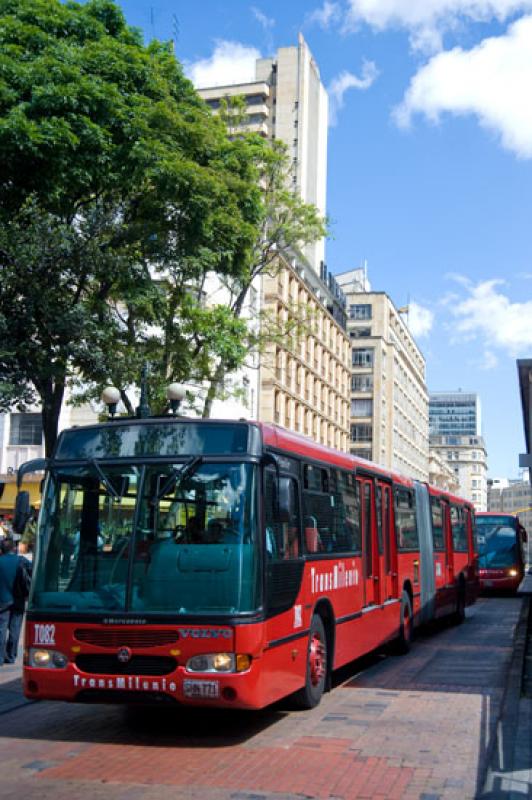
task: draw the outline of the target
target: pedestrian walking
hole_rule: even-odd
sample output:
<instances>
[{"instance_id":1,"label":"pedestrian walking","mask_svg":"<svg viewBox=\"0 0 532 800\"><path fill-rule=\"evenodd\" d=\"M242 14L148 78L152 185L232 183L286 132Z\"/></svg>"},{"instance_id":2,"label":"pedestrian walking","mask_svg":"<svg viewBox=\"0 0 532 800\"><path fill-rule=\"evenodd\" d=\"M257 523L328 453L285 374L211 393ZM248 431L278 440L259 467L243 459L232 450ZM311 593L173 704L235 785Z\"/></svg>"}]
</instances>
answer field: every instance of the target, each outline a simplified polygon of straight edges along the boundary
<instances>
[{"instance_id":1,"label":"pedestrian walking","mask_svg":"<svg viewBox=\"0 0 532 800\"><path fill-rule=\"evenodd\" d=\"M16 661L19 637L22 625L26 599L28 595L31 582L31 563L25 558L15 553L15 544L12 537L6 537L0 543L0 664L12 664Z\"/></svg>"}]
</instances>

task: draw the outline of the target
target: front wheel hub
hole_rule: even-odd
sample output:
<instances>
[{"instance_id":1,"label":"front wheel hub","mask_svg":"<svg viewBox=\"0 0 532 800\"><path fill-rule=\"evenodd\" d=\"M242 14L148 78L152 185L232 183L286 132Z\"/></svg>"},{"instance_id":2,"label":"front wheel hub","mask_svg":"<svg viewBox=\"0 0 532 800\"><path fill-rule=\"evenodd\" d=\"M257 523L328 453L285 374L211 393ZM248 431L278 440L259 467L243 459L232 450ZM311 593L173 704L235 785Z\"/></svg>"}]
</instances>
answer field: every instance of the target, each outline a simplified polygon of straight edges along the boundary
<instances>
[{"instance_id":1,"label":"front wheel hub","mask_svg":"<svg viewBox=\"0 0 532 800\"><path fill-rule=\"evenodd\" d=\"M325 662L325 646L318 634L313 634L310 645L309 661L310 667L310 678L313 686L317 686L323 678L325 674L326 663Z\"/></svg>"}]
</instances>

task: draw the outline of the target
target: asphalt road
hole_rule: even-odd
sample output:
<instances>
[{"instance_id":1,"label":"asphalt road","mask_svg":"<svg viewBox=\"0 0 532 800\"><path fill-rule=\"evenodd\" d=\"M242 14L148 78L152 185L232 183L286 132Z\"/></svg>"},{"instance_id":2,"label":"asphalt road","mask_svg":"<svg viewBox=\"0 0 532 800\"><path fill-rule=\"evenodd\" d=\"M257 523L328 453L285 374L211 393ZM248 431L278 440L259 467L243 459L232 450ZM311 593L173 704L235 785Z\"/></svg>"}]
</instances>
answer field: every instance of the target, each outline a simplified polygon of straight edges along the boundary
<instances>
[{"instance_id":1,"label":"asphalt road","mask_svg":"<svg viewBox=\"0 0 532 800\"><path fill-rule=\"evenodd\" d=\"M515 598L482 598L468 611L465 623L459 627L442 626L419 635L409 655L402 657L373 654L336 673L334 689L324 697L318 709L297 713L281 705L254 713L212 711L201 709L130 713L116 706L83 706L45 702L27 703L20 693L19 667L0 670L0 798L7 800L90 799L158 800L164 798L215 800L300 800L304 798L398 800L472 799L483 785L487 766L495 744L495 730L511 662L514 634L523 600Z\"/></svg>"}]
</instances>

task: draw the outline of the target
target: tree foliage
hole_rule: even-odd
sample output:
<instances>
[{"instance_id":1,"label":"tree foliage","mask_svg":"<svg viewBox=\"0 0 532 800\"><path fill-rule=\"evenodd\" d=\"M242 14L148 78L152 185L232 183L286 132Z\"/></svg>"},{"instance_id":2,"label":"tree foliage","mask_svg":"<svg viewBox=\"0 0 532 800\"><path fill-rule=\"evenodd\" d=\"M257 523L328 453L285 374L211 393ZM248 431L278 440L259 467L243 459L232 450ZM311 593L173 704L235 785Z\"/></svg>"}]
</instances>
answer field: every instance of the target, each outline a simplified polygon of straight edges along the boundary
<instances>
[{"instance_id":1,"label":"tree foliage","mask_svg":"<svg viewBox=\"0 0 532 800\"><path fill-rule=\"evenodd\" d=\"M233 277L246 273L260 215L259 192L250 162L240 158L221 121L214 118L184 75L169 46L155 42L145 48L138 32L127 26L119 8L109 0L90 0L84 5L53 0L0 0L0 238L2 242L0 329L9 332L9 343L2 352L0 394L4 409L19 401L41 400L48 452L66 381L77 375L98 381L115 362L122 365L125 379L131 380L129 357L140 339L139 355L159 355L150 326L169 304L175 310L186 307L191 285L197 286L206 270ZM178 276L170 298L161 290L170 269ZM148 267L163 279L147 287L144 281ZM50 380L57 392L50 396Z\"/></svg>"}]
</instances>

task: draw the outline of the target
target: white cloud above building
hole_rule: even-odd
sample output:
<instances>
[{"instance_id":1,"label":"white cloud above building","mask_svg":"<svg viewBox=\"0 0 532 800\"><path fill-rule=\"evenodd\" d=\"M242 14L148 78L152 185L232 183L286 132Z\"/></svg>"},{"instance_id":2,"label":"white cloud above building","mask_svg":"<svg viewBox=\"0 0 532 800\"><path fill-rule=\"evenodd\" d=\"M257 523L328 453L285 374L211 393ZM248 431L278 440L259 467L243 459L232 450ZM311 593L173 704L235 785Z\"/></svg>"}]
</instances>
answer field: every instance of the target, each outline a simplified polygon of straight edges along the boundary
<instances>
[{"instance_id":1,"label":"white cloud above building","mask_svg":"<svg viewBox=\"0 0 532 800\"><path fill-rule=\"evenodd\" d=\"M223 40L217 40L211 56L185 65L185 72L197 89L214 86L222 86L254 81L255 77L255 61L261 57L260 51L254 47L233 41Z\"/></svg>"},{"instance_id":2,"label":"white cloud above building","mask_svg":"<svg viewBox=\"0 0 532 800\"><path fill-rule=\"evenodd\" d=\"M401 127L408 127L415 115L422 115L436 124L443 114L474 115L482 126L494 132L504 147L522 158L532 158L532 104L530 100L530 88L532 84L532 15L523 17L512 24L504 35L488 38L470 50L455 48L432 57L413 77L401 104L394 111L394 119Z\"/></svg>"},{"instance_id":3,"label":"white cloud above building","mask_svg":"<svg viewBox=\"0 0 532 800\"><path fill-rule=\"evenodd\" d=\"M307 16L306 22L309 24L315 24L324 29L328 29L335 24L341 21L343 14L340 4L337 2L333 2L330 0L325 0L322 6L315 9Z\"/></svg>"},{"instance_id":4,"label":"white cloud above building","mask_svg":"<svg viewBox=\"0 0 532 800\"><path fill-rule=\"evenodd\" d=\"M349 71L345 70L340 73L332 80L327 88L329 99L329 123L332 127L337 124L339 110L344 106L344 95L350 89L366 90L370 88L378 76L379 72L374 62L370 61L364 61L360 78Z\"/></svg>"},{"instance_id":5,"label":"white cloud above building","mask_svg":"<svg viewBox=\"0 0 532 800\"><path fill-rule=\"evenodd\" d=\"M511 357L529 354L532 347L532 299L527 299L517 302L512 301L501 289L506 282L500 279L492 279L475 283L468 281L465 286L467 294L448 306L453 319L452 328L455 341L475 339L480 340L484 348L485 364L489 368L496 365L496 356L494 350L501 350Z\"/></svg>"},{"instance_id":6,"label":"white cloud above building","mask_svg":"<svg viewBox=\"0 0 532 800\"><path fill-rule=\"evenodd\" d=\"M434 315L432 311L414 301L409 303L408 320L408 327L415 339L426 337L431 332L434 322Z\"/></svg>"},{"instance_id":7,"label":"white cloud above building","mask_svg":"<svg viewBox=\"0 0 532 800\"><path fill-rule=\"evenodd\" d=\"M532 10L532 0L348 0L349 9L346 15L344 26L347 30L357 30L363 22L378 31L390 29L404 29L409 32L412 45L414 49L425 51L435 51L442 48L442 38L445 32L458 28L465 23L498 21L503 22L518 13L525 13Z\"/></svg>"}]
</instances>

